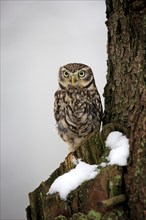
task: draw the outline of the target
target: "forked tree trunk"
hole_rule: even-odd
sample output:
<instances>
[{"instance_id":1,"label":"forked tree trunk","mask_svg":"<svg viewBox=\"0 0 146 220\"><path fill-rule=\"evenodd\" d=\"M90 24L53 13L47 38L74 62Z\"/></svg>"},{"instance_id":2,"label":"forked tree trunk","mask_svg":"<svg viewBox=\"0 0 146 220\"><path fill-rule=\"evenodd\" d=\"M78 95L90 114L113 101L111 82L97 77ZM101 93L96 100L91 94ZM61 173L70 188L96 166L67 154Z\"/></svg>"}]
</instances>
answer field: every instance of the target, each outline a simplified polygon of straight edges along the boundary
<instances>
[{"instance_id":1,"label":"forked tree trunk","mask_svg":"<svg viewBox=\"0 0 146 220\"><path fill-rule=\"evenodd\" d=\"M113 123L120 125L122 130L126 130L127 136L129 136L130 142L130 155L128 167L125 176L125 182L126 194L129 200L128 205L130 214L129 218L132 220L142 220L146 219L146 0L106 0L106 5L108 36L108 46L107 50L108 54L108 65L107 84L104 91L105 103L105 111L104 124Z\"/></svg>"}]
</instances>

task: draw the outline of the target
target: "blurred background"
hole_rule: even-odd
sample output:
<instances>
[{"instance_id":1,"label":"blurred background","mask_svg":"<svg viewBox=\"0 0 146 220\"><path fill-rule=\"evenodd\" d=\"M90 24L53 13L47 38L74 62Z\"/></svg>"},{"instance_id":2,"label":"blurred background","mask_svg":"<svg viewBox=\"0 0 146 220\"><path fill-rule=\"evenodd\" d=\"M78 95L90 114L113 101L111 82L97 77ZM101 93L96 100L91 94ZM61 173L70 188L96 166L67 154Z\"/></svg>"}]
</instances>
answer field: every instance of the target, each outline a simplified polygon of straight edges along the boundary
<instances>
[{"instance_id":1,"label":"blurred background","mask_svg":"<svg viewBox=\"0 0 146 220\"><path fill-rule=\"evenodd\" d=\"M58 70L60 66L72 62L80 62L91 66L94 73L97 86L102 98L104 87L106 83L106 54L107 32L105 22L106 18L105 13L105 0L67 1L7 1L1 0L1 101L1 219L5 220L12 219L26 219L25 214L25 209L29 203L28 197L28 193L34 190L43 181L49 178L49 175L57 168L67 155L68 151L68 147L57 134L53 111L54 94L58 87Z\"/></svg>"}]
</instances>

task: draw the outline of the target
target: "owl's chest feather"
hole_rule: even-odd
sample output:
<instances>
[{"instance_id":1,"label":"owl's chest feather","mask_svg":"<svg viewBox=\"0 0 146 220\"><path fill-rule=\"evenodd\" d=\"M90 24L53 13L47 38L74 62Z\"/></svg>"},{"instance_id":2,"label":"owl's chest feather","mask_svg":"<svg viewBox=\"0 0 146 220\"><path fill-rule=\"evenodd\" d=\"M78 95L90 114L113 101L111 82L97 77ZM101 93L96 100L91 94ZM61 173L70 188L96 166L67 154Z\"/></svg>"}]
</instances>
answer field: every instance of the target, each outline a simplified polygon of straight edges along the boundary
<instances>
[{"instance_id":1,"label":"owl's chest feather","mask_svg":"<svg viewBox=\"0 0 146 220\"><path fill-rule=\"evenodd\" d=\"M92 116L97 113L97 107L99 108L98 104L99 102L98 97L99 99L99 95L94 93L96 92L94 91L80 90L80 91L76 89L71 89L67 91L65 90L60 90L56 92L55 97L55 106L54 110L55 114L55 117L57 121L62 118L64 117L71 120L73 122L77 124L81 122L81 121L85 121L87 118L91 119L91 115Z\"/></svg>"}]
</instances>

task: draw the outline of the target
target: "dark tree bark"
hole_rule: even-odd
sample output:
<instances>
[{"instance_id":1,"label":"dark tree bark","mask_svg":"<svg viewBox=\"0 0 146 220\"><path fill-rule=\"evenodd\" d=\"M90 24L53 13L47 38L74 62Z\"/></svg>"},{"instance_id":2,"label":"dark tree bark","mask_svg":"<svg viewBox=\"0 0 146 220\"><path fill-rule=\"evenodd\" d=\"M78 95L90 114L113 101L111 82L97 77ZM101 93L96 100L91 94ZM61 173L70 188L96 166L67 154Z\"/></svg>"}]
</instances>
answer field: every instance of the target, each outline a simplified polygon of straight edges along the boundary
<instances>
[{"instance_id":1,"label":"dark tree bark","mask_svg":"<svg viewBox=\"0 0 146 220\"><path fill-rule=\"evenodd\" d=\"M126 194L128 199L129 217L132 220L142 220L146 219L146 0L106 0L107 14L108 42L107 53L108 51L108 65L107 84L104 91L105 103L105 111L104 124L113 123L121 126L121 130L125 130L130 142L130 155L128 167L125 176L125 186Z\"/></svg>"},{"instance_id":2,"label":"dark tree bark","mask_svg":"<svg viewBox=\"0 0 146 220\"><path fill-rule=\"evenodd\" d=\"M83 219L88 220L105 220L109 219L116 220L142 220L146 219L146 0L106 0L107 14L108 42L107 53L108 51L108 67L107 82L104 93L105 100L104 125L101 134L96 130L83 141L78 147L74 153L69 154L63 163L51 175L45 182L41 183L39 187L29 194L30 204L26 210L28 220L60 220L79 220ZM99 164L106 160L107 150L104 146L104 141L109 133L114 130L118 130L123 132L129 138L130 146L130 156L127 168L115 166L108 166L101 169L99 174L93 180L87 181L69 194L66 201L61 200L58 193L51 195L46 195L53 181L59 176L73 168L72 157L81 158L86 162L90 164Z\"/></svg>"}]
</instances>

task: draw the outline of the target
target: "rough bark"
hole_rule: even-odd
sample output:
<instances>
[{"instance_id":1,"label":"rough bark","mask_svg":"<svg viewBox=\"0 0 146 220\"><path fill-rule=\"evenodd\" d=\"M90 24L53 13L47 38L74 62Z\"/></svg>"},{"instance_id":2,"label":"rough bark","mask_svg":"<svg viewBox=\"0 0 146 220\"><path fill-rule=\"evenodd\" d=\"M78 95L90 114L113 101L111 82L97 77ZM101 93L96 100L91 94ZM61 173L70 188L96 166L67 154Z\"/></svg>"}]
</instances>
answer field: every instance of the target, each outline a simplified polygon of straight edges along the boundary
<instances>
[{"instance_id":1,"label":"rough bark","mask_svg":"<svg viewBox=\"0 0 146 220\"><path fill-rule=\"evenodd\" d=\"M99 164L105 160L108 153L108 149L104 148L103 142L101 136L96 129L92 134L87 137L78 147L74 153L70 153L62 164L60 164L60 167L52 173L48 180L41 183L39 187L29 194L30 204L26 209L27 215L27 220L41 220L68 219L72 220L83 219L99 219L103 220L106 219L105 216L112 216L113 220L119 215L120 219L124 219L124 213L123 204L127 198L121 193L124 193L123 188L123 173L124 169L122 167L114 166L108 166L104 168L101 167L100 173L92 180L84 182L83 184L69 194L66 201L60 199L60 197L58 193L51 195L46 195L51 185L56 178L71 169L75 166L72 161L72 157L80 158L84 161L90 164ZM102 204L111 202L109 206L105 206ZM106 128L106 133L108 133L107 130Z\"/></svg>"},{"instance_id":2,"label":"rough bark","mask_svg":"<svg viewBox=\"0 0 146 220\"><path fill-rule=\"evenodd\" d=\"M96 130L80 144L74 154L75 158L81 158L86 162L90 164L98 164L105 160L107 153L104 147L104 141L109 133L115 129L121 131L129 137L130 143L130 156L127 168L113 166L102 168L100 174L92 180L86 182L68 195L66 202L60 199L59 194L50 195L46 195L46 193L53 182L56 178L74 167L71 159L73 155L69 154L65 160L60 166L45 182L41 183L39 187L29 194L30 204L26 210L28 220L55 220L87 220L105 220L109 219L116 220L142 220L146 219L146 71L146 0L106 0L106 4L107 8L106 12L107 16L108 40L108 45L107 49L108 55L108 65L107 82L104 93L105 100L104 125L101 135Z\"/></svg>"},{"instance_id":3,"label":"rough bark","mask_svg":"<svg viewBox=\"0 0 146 220\"><path fill-rule=\"evenodd\" d=\"M127 128L127 134L130 140L130 156L127 173L125 176L125 186L127 195L129 199L128 206L130 213L130 219L135 220L141 220L146 219L146 0L106 0L107 12L107 22L106 22L108 30L108 66L107 83L104 94L105 98L105 113L104 124L112 123L119 124L122 129Z\"/></svg>"}]
</instances>

